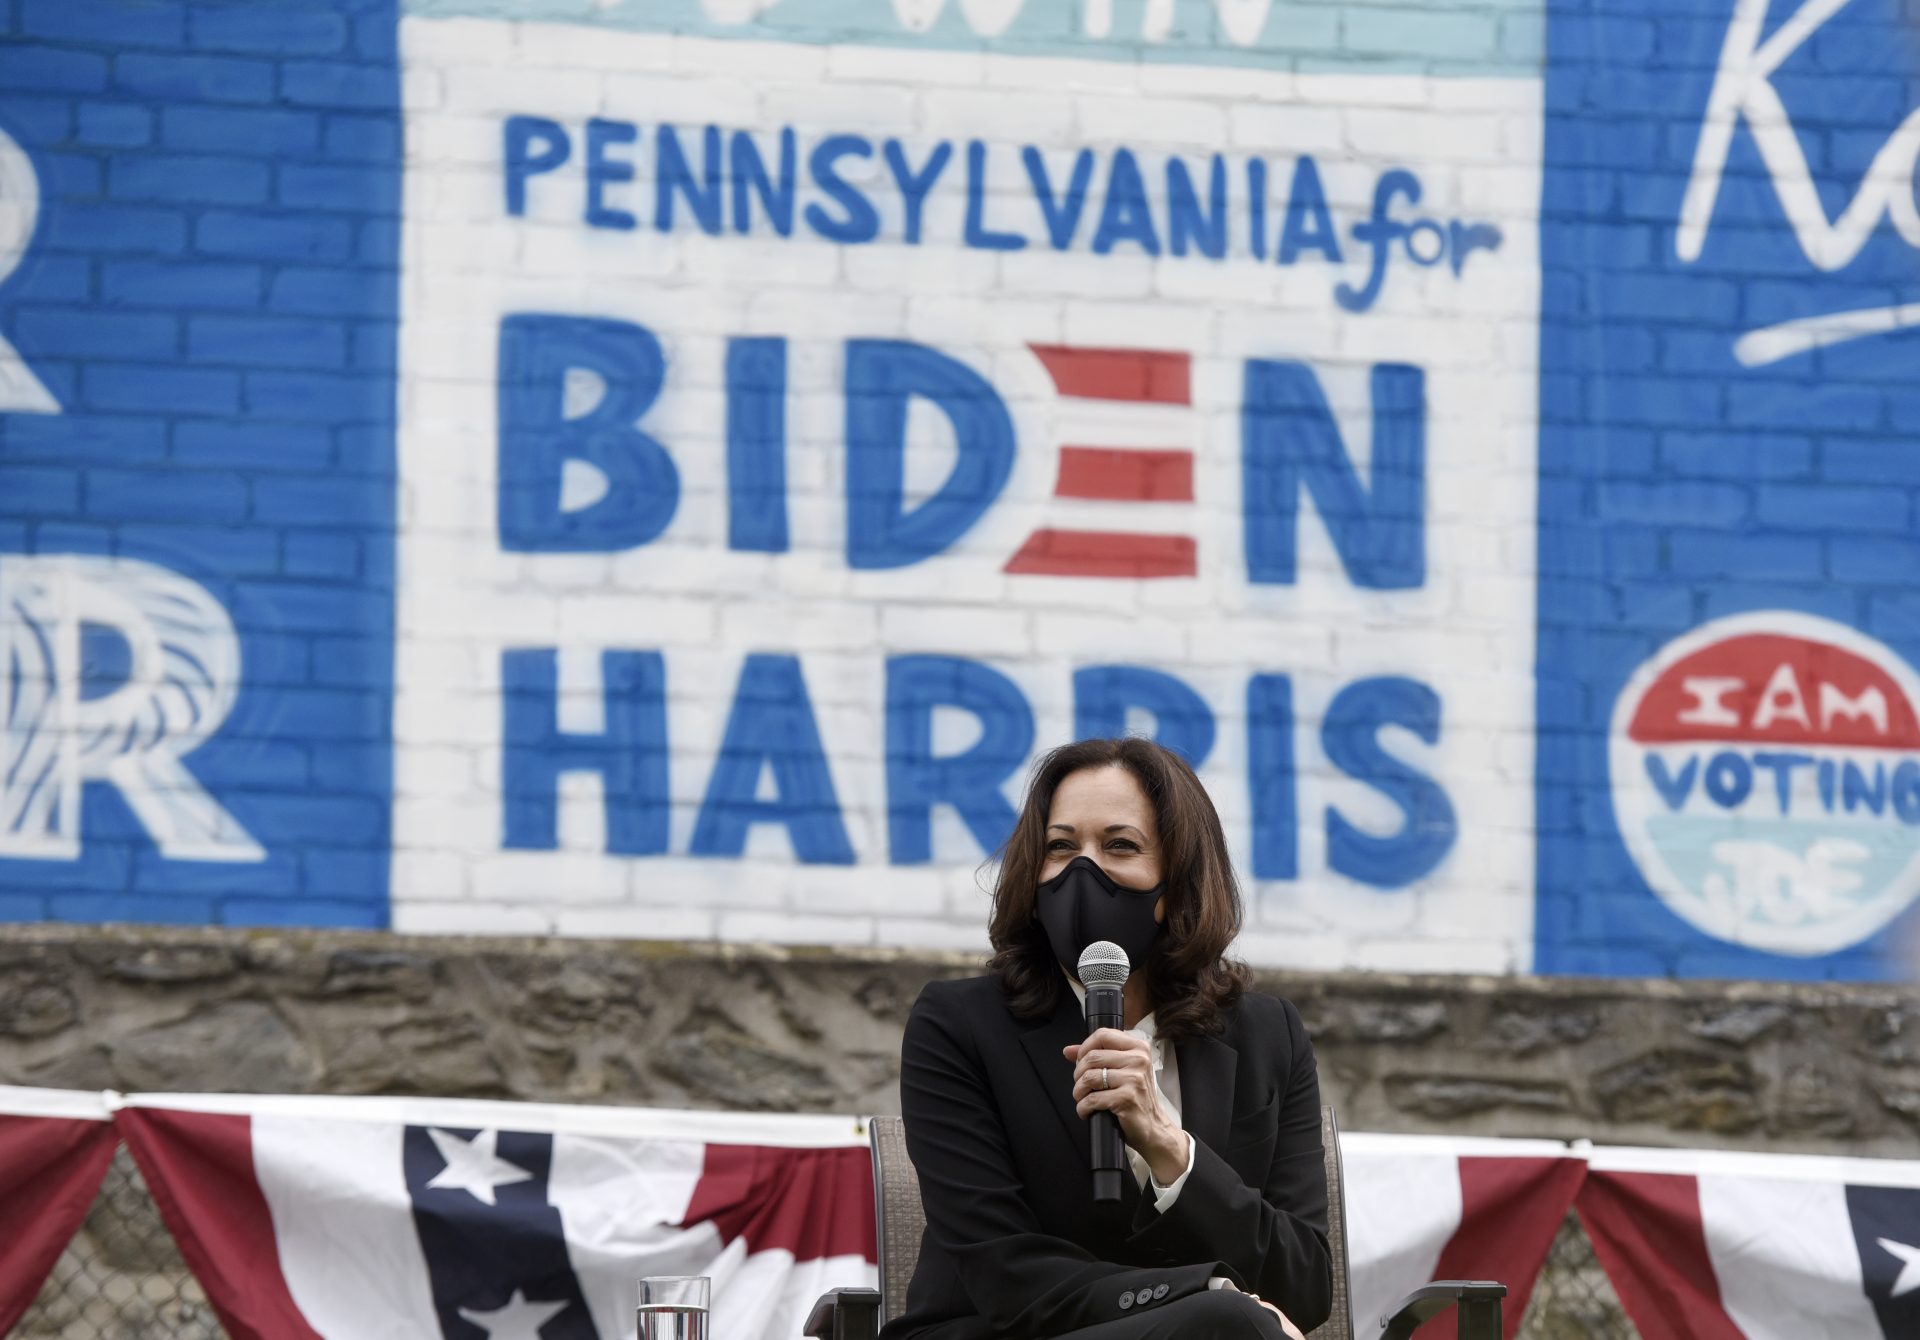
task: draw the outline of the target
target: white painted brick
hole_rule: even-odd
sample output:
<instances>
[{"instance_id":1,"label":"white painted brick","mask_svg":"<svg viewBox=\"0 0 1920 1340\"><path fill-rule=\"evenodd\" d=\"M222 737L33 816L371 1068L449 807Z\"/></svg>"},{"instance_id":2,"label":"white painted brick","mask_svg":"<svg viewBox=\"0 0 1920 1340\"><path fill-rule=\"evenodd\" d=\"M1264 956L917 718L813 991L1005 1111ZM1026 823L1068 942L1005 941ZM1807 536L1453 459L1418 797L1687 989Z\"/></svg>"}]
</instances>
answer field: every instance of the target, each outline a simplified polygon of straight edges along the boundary
<instances>
[{"instance_id":1,"label":"white painted brick","mask_svg":"<svg viewBox=\"0 0 1920 1340\"><path fill-rule=\"evenodd\" d=\"M579 907L560 908L555 915L555 931L564 936L580 936L607 939L702 941L715 938L715 919L712 913L699 909L630 906L597 908Z\"/></svg>"},{"instance_id":2,"label":"white painted brick","mask_svg":"<svg viewBox=\"0 0 1920 1340\"><path fill-rule=\"evenodd\" d=\"M545 934L556 929L555 918L538 908L522 904L512 905L418 901L396 901L393 911L393 929L403 933L450 935L510 935Z\"/></svg>"},{"instance_id":3,"label":"white painted brick","mask_svg":"<svg viewBox=\"0 0 1920 1340\"><path fill-rule=\"evenodd\" d=\"M718 935L723 940L781 945L865 946L874 943L872 920L856 916L813 916L796 914L732 913L723 912L718 919Z\"/></svg>"},{"instance_id":4,"label":"white painted brick","mask_svg":"<svg viewBox=\"0 0 1920 1340\"><path fill-rule=\"evenodd\" d=\"M459 112L519 114L529 107L541 107L548 115L581 116L597 113L602 107L602 82L600 76L590 71L516 66L503 69L447 63L436 70L444 84L444 105Z\"/></svg>"},{"instance_id":5,"label":"white painted brick","mask_svg":"<svg viewBox=\"0 0 1920 1340\"><path fill-rule=\"evenodd\" d=\"M983 52L953 51L943 52L937 60L905 60L900 48L893 46L838 45L828 48L828 76L837 81L926 84L980 85L986 78L986 56Z\"/></svg>"},{"instance_id":6,"label":"white painted brick","mask_svg":"<svg viewBox=\"0 0 1920 1340\"><path fill-rule=\"evenodd\" d=\"M516 51L516 26L485 18L447 17L428 23L402 22L403 44L409 63L423 61L436 64L501 65L514 58Z\"/></svg>"},{"instance_id":7,"label":"white painted brick","mask_svg":"<svg viewBox=\"0 0 1920 1340\"><path fill-rule=\"evenodd\" d=\"M605 109L610 116L642 123L644 143L633 147L644 150L645 162L652 163L652 128L661 123L683 127L715 124L729 130L754 128L758 118L759 95L751 82L724 78L679 76L652 72L635 74L610 73L602 77ZM764 156L772 163L777 155L777 134L761 133L754 137ZM683 147L698 153L697 144L687 144L683 136Z\"/></svg>"},{"instance_id":8,"label":"white painted brick","mask_svg":"<svg viewBox=\"0 0 1920 1340\"><path fill-rule=\"evenodd\" d=\"M1216 147L1227 139L1227 114L1220 105L1208 102L1081 95L1074 103L1080 131L1094 142L1126 142L1140 137L1162 142L1169 140L1204 147Z\"/></svg>"}]
</instances>

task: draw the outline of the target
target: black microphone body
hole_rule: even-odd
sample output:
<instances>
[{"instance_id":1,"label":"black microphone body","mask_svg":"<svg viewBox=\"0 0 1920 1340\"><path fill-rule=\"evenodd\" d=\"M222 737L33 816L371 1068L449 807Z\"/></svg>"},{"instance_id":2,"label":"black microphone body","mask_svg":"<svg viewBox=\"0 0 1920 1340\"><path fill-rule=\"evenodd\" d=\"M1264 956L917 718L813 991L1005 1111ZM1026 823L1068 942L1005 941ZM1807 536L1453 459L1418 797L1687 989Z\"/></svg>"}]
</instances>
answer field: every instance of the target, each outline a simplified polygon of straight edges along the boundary
<instances>
[{"instance_id":1,"label":"black microphone body","mask_svg":"<svg viewBox=\"0 0 1920 1340\"><path fill-rule=\"evenodd\" d=\"M1100 1110L1090 1116L1093 1198L1096 1203L1118 1203L1122 1194L1122 1179L1127 1169L1124 1143L1117 1118L1112 1112ZM1099 1028L1121 1029L1123 1025L1123 989L1116 986L1090 986L1086 991L1085 1018L1089 1036Z\"/></svg>"}]
</instances>

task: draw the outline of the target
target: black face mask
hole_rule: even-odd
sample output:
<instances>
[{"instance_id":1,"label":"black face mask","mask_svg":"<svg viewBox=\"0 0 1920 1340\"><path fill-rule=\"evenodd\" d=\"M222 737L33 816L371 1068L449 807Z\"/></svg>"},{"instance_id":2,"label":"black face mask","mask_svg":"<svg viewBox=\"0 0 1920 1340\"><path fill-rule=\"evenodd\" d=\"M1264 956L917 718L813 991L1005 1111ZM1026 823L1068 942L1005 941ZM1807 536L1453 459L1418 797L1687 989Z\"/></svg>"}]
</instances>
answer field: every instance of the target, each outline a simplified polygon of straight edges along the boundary
<instances>
[{"instance_id":1,"label":"black face mask","mask_svg":"<svg viewBox=\"0 0 1920 1340\"><path fill-rule=\"evenodd\" d=\"M1079 956L1089 945L1103 940L1119 945L1136 971L1140 968L1163 926L1154 918L1154 908L1165 882L1141 891L1116 884L1092 859L1083 856L1074 858L1058 875L1038 885L1036 914L1058 962L1077 978Z\"/></svg>"}]
</instances>

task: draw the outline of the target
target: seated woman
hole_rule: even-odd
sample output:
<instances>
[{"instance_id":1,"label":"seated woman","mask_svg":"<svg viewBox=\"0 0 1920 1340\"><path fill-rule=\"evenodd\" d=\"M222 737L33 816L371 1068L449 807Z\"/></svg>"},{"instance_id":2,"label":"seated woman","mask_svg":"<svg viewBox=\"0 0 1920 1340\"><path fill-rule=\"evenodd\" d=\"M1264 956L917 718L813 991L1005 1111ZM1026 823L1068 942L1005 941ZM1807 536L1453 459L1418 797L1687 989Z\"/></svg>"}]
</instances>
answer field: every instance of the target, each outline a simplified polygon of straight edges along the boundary
<instances>
[{"instance_id":1,"label":"seated woman","mask_svg":"<svg viewBox=\"0 0 1920 1340\"><path fill-rule=\"evenodd\" d=\"M1332 1283L1317 1074L1300 1015L1286 1000L1247 991L1248 970L1224 956L1243 913L1218 816L1200 781L1180 757L1148 741L1088 740L1057 749L1040 762L1001 862L989 930L994 953L986 977L929 983L912 1010L903 1041L901 1096L909 1151L918 1172L928 1227L903 1312L886 1326L882 1340L1144 1340L1298 1336L1328 1316ZM1084 947L1101 939L1121 945L1134 967L1123 994L1125 1029L1088 1034L1075 968ZM1117 1116L1131 1166L1119 1207L1096 1205L1091 1192L1088 1115L1105 1109Z\"/></svg>"}]
</instances>

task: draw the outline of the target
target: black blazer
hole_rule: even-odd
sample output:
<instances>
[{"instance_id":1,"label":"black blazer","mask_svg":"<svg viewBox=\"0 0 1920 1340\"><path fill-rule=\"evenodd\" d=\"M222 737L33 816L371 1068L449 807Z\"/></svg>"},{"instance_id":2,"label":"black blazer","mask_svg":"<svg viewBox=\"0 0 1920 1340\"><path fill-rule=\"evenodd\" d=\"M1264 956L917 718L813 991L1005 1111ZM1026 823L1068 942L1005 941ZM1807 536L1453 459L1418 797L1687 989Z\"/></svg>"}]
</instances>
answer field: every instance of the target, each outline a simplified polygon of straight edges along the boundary
<instances>
[{"instance_id":1,"label":"black blazer","mask_svg":"<svg viewBox=\"0 0 1920 1340\"><path fill-rule=\"evenodd\" d=\"M1176 1044L1183 1124L1196 1140L1194 1170L1165 1216L1124 1176L1126 1199L1117 1210L1098 1212L1091 1199L1088 1123L1074 1114L1072 1068L1061 1049L1087 1036L1081 1008L1063 982L1053 1017L1038 1024L1013 1017L997 977L929 983L914 1006L903 1040L901 1095L908 1147L919 1176L927 1227L903 1312L886 1326L882 1340L974 1340L1058 1336L1205 1290L1215 1274L1275 1303L1305 1332L1326 1319L1331 1305L1331 1264L1317 1078L1311 1047L1295 1007L1275 997L1249 993L1230 1014L1223 1034Z\"/></svg>"}]
</instances>

